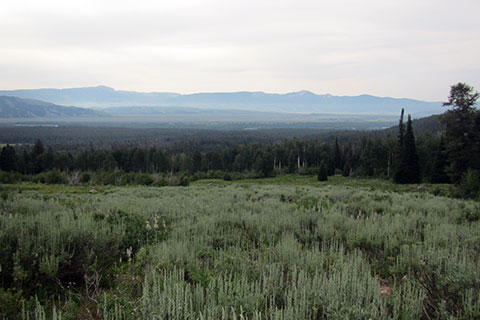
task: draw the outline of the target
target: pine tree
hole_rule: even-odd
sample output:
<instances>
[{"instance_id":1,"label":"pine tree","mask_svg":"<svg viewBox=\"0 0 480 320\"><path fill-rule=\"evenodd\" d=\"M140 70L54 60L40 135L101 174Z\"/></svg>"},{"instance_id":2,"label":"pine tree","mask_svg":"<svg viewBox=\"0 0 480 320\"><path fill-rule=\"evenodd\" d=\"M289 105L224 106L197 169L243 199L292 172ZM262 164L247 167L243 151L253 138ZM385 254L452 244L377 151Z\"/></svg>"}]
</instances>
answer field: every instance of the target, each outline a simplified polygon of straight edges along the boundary
<instances>
[{"instance_id":1,"label":"pine tree","mask_svg":"<svg viewBox=\"0 0 480 320\"><path fill-rule=\"evenodd\" d=\"M0 155L0 170L7 171L17 171L17 163L18 159L14 148L11 146L7 144L6 146L2 148Z\"/></svg>"},{"instance_id":2,"label":"pine tree","mask_svg":"<svg viewBox=\"0 0 480 320\"><path fill-rule=\"evenodd\" d=\"M411 117L412 116L408 115L407 127L404 136L403 132L399 132L399 145L403 144L403 147L397 155L398 162L397 169L394 176L394 180L396 183L400 183L404 184L409 183L420 183L420 171L418 154L416 149L415 140L412 124ZM403 119L401 120L401 125L403 125ZM403 108L402 110L402 118L403 118Z\"/></svg>"},{"instance_id":3,"label":"pine tree","mask_svg":"<svg viewBox=\"0 0 480 320\"><path fill-rule=\"evenodd\" d=\"M334 153L335 169L343 170L343 161L341 152L339 147L338 140L339 139L335 138L335 146Z\"/></svg>"},{"instance_id":4,"label":"pine tree","mask_svg":"<svg viewBox=\"0 0 480 320\"><path fill-rule=\"evenodd\" d=\"M192 172L194 173L202 170L202 157L201 153L197 150L193 153L192 160Z\"/></svg>"},{"instance_id":5,"label":"pine tree","mask_svg":"<svg viewBox=\"0 0 480 320\"><path fill-rule=\"evenodd\" d=\"M328 180L327 171L327 167L324 161L323 160L319 168L317 176L318 181L326 181Z\"/></svg>"},{"instance_id":6,"label":"pine tree","mask_svg":"<svg viewBox=\"0 0 480 320\"><path fill-rule=\"evenodd\" d=\"M439 147L436 154L433 166L433 171L430 179L431 183L449 183L450 179L446 173L447 163L447 157L445 145L443 135L440 141Z\"/></svg>"},{"instance_id":7,"label":"pine tree","mask_svg":"<svg viewBox=\"0 0 480 320\"><path fill-rule=\"evenodd\" d=\"M398 137L395 153L394 162L394 166L395 170L397 170L400 163L400 160L404 150L404 144L405 126L403 122L404 114L404 109L402 108L399 122L399 126Z\"/></svg>"},{"instance_id":8,"label":"pine tree","mask_svg":"<svg viewBox=\"0 0 480 320\"><path fill-rule=\"evenodd\" d=\"M406 175L408 178L408 183L420 183L420 170L418 153L417 153L414 133L413 130L411 117L412 116L408 115L407 127L405 135L405 157L404 155L406 170Z\"/></svg>"},{"instance_id":9,"label":"pine tree","mask_svg":"<svg viewBox=\"0 0 480 320\"><path fill-rule=\"evenodd\" d=\"M44 152L44 147L42 141L39 139L37 139L34 145L31 154L33 160L34 158L34 160L40 155Z\"/></svg>"},{"instance_id":10,"label":"pine tree","mask_svg":"<svg viewBox=\"0 0 480 320\"><path fill-rule=\"evenodd\" d=\"M480 171L480 161L478 161L480 154L480 112L475 106L477 99L480 98L480 93L474 92L473 88L464 83L459 83L451 87L450 95L447 102L444 103L445 106L452 106L452 109L446 111L442 117L442 121L445 127L445 143L449 164L448 172L452 182L459 183L463 176L469 168Z\"/></svg>"},{"instance_id":11,"label":"pine tree","mask_svg":"<svg viewBox=\"0 0 480 320\"><path fill-rule=\"evenodd\" d=\"M351 168L348 162L346 162L344 167L343 170L342 175L345 177L351 176L350 175Z\"/></svg>"}]
</instances>

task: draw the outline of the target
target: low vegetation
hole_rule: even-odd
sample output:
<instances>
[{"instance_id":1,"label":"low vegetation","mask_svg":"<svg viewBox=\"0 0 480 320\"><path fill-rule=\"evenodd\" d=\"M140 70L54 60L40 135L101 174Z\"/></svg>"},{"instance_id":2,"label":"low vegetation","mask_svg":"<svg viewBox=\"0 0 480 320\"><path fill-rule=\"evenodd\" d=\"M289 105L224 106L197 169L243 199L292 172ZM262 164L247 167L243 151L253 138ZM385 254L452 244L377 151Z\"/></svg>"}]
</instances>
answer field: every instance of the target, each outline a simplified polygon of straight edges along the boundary
<instances>
[{"instance_id":1,"label":"low vegetation","mask_svg":"<svg viewBox=\"0 0 480 320\"><path fill-rule=\"evenodd\" d=\"M478 268L480 247L480 206L478 202L447 198L431 194L449 186L397 185L381 180L360 180L334 176L326 182L318 182L316 176L287 176L275 178L243 181L201 180L188 187L102 187L23 184L2 186L0 229L0 316L5 318L120 319L472 319L480 317L480 272Z\"/></svg>"}]
</instances>

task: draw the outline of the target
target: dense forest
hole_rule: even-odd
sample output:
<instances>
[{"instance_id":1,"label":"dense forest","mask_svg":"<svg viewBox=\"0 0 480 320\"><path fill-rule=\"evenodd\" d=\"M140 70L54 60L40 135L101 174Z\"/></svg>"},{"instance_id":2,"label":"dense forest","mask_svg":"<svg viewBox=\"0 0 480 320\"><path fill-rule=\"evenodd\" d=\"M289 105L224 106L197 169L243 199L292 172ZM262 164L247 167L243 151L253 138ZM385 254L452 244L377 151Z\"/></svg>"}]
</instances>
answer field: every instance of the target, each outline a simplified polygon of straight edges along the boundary
<instances>
[{"instance_id":1,"label":"dense forest","mask_svg":"<svg viewBox=\"0 0 480 320\"><path fill-rule=\"evenodd\" d=\"M313 130L300 131L302 138L296 138L294 130L274 130L263 132L217 132L192 130L185 133L180 130L161 130L125 131L121 137L134 137L130 140L110 144L106 143L112 139L104 129L93 129L85 136L92 138L97 134L97 139L87 145L83 139L69 145L65 140L46 146L38 137L33 145L26 144L10 145L3 147L0 157L0 169L6 172L16 172L22 175L6 174L2 176L4 182L20 179L54 183L87 183L123 185L128 184L188 184L188 180L203 178L239 179L247 177L268 177L279 174L316 174L324 170L327 177L336 173L347 176L392 178L396 183L409 183L430 182L434 183L463 182L473 183L478 174L479 167L478 158L480 147L479 112L474 106L478 95L467 85L460 83L453 86L447 105L454 106L440 117L431 117L418 122L416 131L409 115L405 126L403 108L398 127L379 131L366 131L320 132ZM73 139L78 132L73 130L61 137ZM44 128L43 132L52 132L55 128ZM23 138L17 136L17 141L26 142Z\"/></svg>"}]
</instances>

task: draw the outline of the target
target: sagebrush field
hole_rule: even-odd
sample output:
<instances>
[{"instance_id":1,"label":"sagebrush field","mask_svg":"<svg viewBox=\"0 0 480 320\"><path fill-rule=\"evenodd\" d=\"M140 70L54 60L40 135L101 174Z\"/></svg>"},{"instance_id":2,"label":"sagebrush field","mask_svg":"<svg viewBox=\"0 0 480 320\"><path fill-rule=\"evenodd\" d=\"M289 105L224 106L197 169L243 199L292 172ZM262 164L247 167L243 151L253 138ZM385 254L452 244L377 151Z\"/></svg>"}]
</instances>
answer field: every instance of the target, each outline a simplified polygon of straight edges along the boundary
<instances>
[{"instance_id":1,"label":"sagebrush field","mask_svg":"<svg viewBox=\"0 0 480 320\"><path fill-rule=\"evenodd\" d=\"M273 179L227 183L216 181L201 182L189 187L102 187L23 184L3 186L0 223L0 272L2 284L0 291L0 318L120 319L478 319L480 315L480 206L478 202L436 196L417 186L403 186L401 192L388 191L386 186L365 179L359 186L329 185L312 179L298 183Z\"/></svg>"}]
</instances>

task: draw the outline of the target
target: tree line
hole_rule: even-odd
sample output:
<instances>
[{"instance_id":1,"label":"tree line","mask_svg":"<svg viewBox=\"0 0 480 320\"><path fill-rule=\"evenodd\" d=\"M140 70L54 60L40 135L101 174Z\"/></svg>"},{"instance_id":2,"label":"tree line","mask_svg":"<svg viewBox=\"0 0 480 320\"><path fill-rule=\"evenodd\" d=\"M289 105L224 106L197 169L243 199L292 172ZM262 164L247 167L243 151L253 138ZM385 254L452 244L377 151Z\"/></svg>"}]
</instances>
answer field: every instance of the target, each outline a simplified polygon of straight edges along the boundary
<instances>
[{"instance_id":1,"label":"tree line","mask_svg":"<svg viewBox=\"0 0 480 320\"><path fill-rule=\"evenodd\" d=\"M18 172L24 175L33 175L55 170L62 172L106 172L119 171L127 173L170 174L198 175L214 172L233 173L243 174L249 173L259 177L268 177L278 174L317 174L323 178L338 173L349 176L392 178L396 183L417 183L421 182L442 183L452 182L458 184L467 180L473 183L480 169L480 112L474 107L479 94L473 92L473 88L461 82L451 87L449 99L444 105L453 106L442 115L443 134L435 134L427 131L415 138L410 114L404 125L404 110L402 110L396 137L391 134L375 137L365 134L359 143L351 142L355 139L343 139L344 134L330 143L314 138L286 138L273 142L265 141L231 145L227 144L213 148L194 147L186 140L172 148L132 146L118 146L111 148L91 148L75 152L57 151L50 146L45 147L39 138L31 148L8 146L3 147L0 156L0 169L9 172Z\"/></svg>"},{"instance_id":2,"label":"tree line","mask_svg":"<svg viewBox=\"0 0 480 320\"><path fill-rule=\"evenodd\" d=\"M271 143L252 143L216 149L202 152L198 150L191 151L167 150L161 148L123 147L112 149L91 149L75 153L55 151L52 147L44 146L41 140L37 140L32 147L19 152L12 146L8 145L2 148L0 164L3 171L14 171L26 175L32 175L56 169L60 171L111 171L120 170L125 172L146 173L176 173L195 174L201 172L219 171L230 172L255 172L264 177L269 177L275 174L292 173L314 173L324 162L328 175L343 173L348 176L391 177L393 170L392 160L395 156L396 148L395 138L368 138L364 137L359 145L335 139L334 143L328 143L313 139L304 139L294 138L281 140ZM422 172L423 178L428 180L433 163L427 155L439 144L439 137L428 133L421 136L418 142L421 152Z\"/></svg>"}]
</instances>

